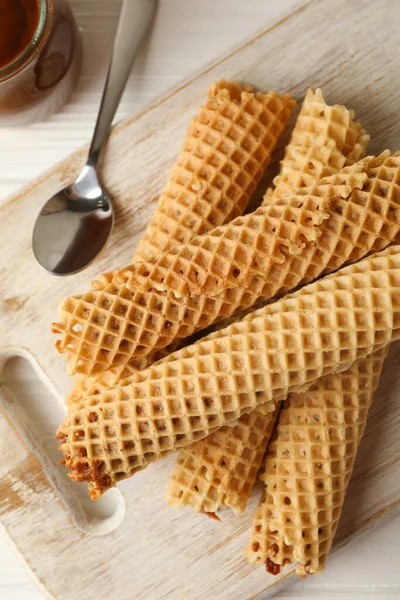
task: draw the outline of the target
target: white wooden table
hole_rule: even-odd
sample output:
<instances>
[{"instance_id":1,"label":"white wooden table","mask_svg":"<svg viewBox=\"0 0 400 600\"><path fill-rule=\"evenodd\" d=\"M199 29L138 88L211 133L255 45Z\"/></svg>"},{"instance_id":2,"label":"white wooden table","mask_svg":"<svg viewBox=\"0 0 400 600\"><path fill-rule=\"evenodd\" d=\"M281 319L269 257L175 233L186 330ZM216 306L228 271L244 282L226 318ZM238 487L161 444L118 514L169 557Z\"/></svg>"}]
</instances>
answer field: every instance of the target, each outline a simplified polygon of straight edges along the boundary
<instances>
[{"instance_id":1,"label":"white wooden table","mask_svg":"<svg viewBox=\"0 0 400 600\"><path fill-rule=\"evenodd\" d=\"M296 4L295 0L160 0L160 8L150 41L145 44L132 74L118 114L121 118L133 113L193 73L227 52L242 40L279 19ZM46 123L22 130L0 130L0 198L4 198L18 187L88 140L92 131L119 11L121 0L70 0L83 33L85 55L83 73L77 89L69 105L59 114ZM330 560L325 573L321 576L297 582L277 596L282 599L306 598L359 600L363 599L390 600L400 597L400 515L344 548ZM0 535L0 600L41 600L43 596L24 570L4 536ZM288 52L293 52L296 61L295 46L288 41Z\"/></svg>"}]
</instances>

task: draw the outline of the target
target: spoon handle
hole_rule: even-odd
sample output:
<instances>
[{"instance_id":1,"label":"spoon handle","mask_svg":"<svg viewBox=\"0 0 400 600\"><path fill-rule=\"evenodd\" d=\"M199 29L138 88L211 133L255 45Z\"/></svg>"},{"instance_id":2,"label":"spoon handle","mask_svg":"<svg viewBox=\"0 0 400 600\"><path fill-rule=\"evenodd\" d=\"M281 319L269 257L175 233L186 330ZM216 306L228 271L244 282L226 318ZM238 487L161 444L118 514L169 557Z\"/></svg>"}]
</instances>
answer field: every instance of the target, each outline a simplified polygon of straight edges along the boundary
<instances>
[{"instance_id":1,"label":"spoon handle","mask_svg":"<svg viewBox=\"0 0 400 600\"><path fill-rule=\"evenodd\" d=\"M88 163L96 167L101 149L109 134L112 122L134 62L141 41L153 17L159 0L124 0L121 11L111 59L91 146L89 152Z\"/></svg>"}]
</instances>

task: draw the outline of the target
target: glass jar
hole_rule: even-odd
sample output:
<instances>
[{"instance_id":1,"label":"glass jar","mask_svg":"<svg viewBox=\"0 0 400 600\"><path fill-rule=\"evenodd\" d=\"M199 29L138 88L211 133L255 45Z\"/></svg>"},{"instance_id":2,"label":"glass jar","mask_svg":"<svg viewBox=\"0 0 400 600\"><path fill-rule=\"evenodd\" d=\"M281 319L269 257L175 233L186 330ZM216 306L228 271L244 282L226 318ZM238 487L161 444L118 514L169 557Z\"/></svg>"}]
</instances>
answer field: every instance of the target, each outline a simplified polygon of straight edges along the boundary
<instances>
[{"instance_id":1,"label":"glass jar","mask_svg":"<svg viewBox=\"0 0 400 600\"><path fill-rule=\"evenodd\" d=\"M73 14L67 0L0 0L0 126L18 126L42 120L59 110L67 102L80 74L82 54L81 39Z\"/></svg>"}]
</instances>

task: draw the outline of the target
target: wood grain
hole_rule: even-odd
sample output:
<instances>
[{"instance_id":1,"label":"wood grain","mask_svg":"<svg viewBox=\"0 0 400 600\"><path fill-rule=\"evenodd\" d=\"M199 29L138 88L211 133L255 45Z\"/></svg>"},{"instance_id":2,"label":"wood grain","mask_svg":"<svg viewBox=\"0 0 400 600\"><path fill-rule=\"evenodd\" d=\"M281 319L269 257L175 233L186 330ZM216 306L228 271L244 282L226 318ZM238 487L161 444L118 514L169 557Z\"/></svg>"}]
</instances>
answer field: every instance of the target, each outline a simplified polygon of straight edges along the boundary
<instances>
[{"instance_id":1,"label":"wood grain","mask_svg":"<svg viewBox=\"0 0 400 600\"><path fill-rule=\"evenodd\" d=\"M251 82L261 88L289 91L300 100L309 85L321 86L328 101L344 103L353 108L372 137L371 151L400 147L396 100L397 55L393 52L394 40L400 41L397 27L400 5L387 0L378 4L369 0L337 1L313 0L278 25L261 34L145 111L116 127L104 158L103 179L117 204L117 224L106 252L83 274L58 280L42 272L33 260L30 246L31 224L44 199L75 176L83 160L82 150L11 198L0 211L1 226L9 240L0 269L2 285L0 316L4 360L19 348L27 348L62 396L69 389L63 361L55 352L47 324L55 317L58 298L86 288L86 282L98 273L128 261L179 148L187 124L197 105L202 101L210 80L223 76ZM86 535L74 524L63 503L62 492L52 484L2 410L0 417L0 519L5 531L49 594L58 599L83 598L157 598L251 598L268 589L271 594L289 577L290 569L275 581L259 569L247 565L242 557L258 495L254 494L246 513L239 518L227 515L222 526L196 515L176 512L164 505L163 497L173 458L152 466L121 486L126 499L126 516L123 524L105 537ZM397 433L400 422L398 359L395 347L387 362L348 495L337 539L339 545L396 511L400 500L400 444ZM358 16L363 11L363 28Z\"/></svg>"}]
</instances>

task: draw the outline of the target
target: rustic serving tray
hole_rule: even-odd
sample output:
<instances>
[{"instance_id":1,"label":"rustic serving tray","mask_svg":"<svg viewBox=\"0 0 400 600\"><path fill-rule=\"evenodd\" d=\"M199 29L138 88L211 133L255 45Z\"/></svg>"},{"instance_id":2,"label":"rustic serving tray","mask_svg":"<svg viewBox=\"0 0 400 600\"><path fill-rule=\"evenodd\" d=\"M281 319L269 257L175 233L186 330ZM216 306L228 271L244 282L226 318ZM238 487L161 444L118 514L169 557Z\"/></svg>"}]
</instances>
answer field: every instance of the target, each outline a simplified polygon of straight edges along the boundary
<instances>
[{"instance_id":1,"label":"rustic serving tray","mask_svg":"<svg viewBox=\"0 0 400 600\"><path fill-rule=\"evenodd\" d=\"M298 9L150 107L115 127L104 157L102 177L117 206L116 226L106 250L85 272L66 278L55 278L42 271L33 258L31 247L32 223L44 201L58 189L73 180L84 160L85 150L79 151L12 197L0 209L1 237L0 360L2 383L0 398L0 523L27 566L49 596L59 600L100 599L241 599L271 595L293 574L291 567L275 578L245 562L243 555L260 489L256 490L245 513L239 518L227 513L220 524L187 511L178 512L164 505L163 496L174 458L152 465L91 506L83 486L67 482L64 468L56 466L51 422L62 418L61 399L70 387L63 360L55 352L48 324L56 317L59 298L86 289L88 279L129 261L179 149L188 121L204 98L210 81L223 77L249 82L264 90L288 91L300 101L309 86L321 87L328 102L342 102L353 109L371 136L370 153L400 148L400 120L398 114L398 72L400 40L400 3L389 0L312 0ZM393 347L387 360L348 493L336 542L336 548L394 513L400 507L400 361L398 347ZM39 425L10 391L9 359L15 356L27 357L54 397L52 408L43 409ZM272 178L273 164L266 177Z\"/></svg>"}]
</instances>

